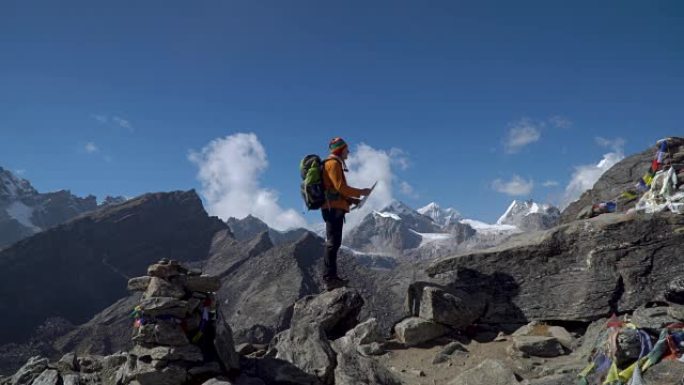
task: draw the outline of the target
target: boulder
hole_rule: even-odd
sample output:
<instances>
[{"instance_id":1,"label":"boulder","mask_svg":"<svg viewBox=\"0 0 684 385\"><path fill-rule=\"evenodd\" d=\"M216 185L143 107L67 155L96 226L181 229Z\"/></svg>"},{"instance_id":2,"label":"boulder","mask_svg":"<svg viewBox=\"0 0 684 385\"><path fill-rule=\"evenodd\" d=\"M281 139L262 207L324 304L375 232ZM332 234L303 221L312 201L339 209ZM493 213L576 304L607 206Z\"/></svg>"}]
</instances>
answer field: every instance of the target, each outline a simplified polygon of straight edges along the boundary
<instances>
[{"instance_id":1,"label":"boulder","mask_svg":"<svg viewBox=\"0 0 684 385\"><path fill-rule=\"evenodd\" d=\"M461 354L468 354L468 351L461 343L454 341L445 346L433 359L432 364L438 364L449 361L449 359L452 355L456 353Z\"/></svg>"},{"instance_id":2,"label":"boulder","mask_svg":"<svg viewBox=\"0 0 684 385\"><path fill-rule=\"evenodd\" d=\"M451 381L448 385L508 385L519 384L515 376L514 372L498 361L490 359L485 359L481 364L474 368L464 371Z\"/></svg>"},{"instance_id":3,"label":"boulder","mask_svg":"<svg viewBox=\"0 0 684 385\"><path fill-rule=\"evenodd\" d=\"M363 299L357 291L347 288L340 288L317 295L312 295L306 296L295 302L293 312L291 323L293 325L299 325L307 323L313 323L320 324L329 339L333 339L343 336L346 332L354 327L358 324L358 316L364 303Z\"/></svg>"},{"instance_id":4,"label":"boulder","mask_svg":"<svg viewBox=\"0 0 684 385\"><path fill-rule=\"evenodd\" d=\"M431 321L416 317L412 317L404 320L397 324L394 329L398 340L407 346L414 346L437 338L449 332L450 329L440 324Z\"/></svg>"},{"instance_id":5,"label":"boulder","mask_svg":"<svg viewBox=\"0 0 684 385\"><path fill-rule=\"evenodd\" d=\"M332 349L321 326L313 323L304 323L295 325L291 328L277 335L274 339L274 347L277 352L275 358L284 360L289 362L306 373L316 376L323 384L333 384L334 378L333 374L336 364L336 357L335 353Z\"/></svg>"},{"instance_id":6,"label":"boulder","mask_svg":"<svg viewBox=\"0 0 684 385\"><path fill-rule=\"evenodd\" d=\"M189 341L180 326L173 321L166 321L160 320L155 324L147 324L143 325L136 330L132 339L135 343L152 345L173 346L181 346L188 345ZM217 334L218 332L218 324L217 326Z\"/></svg>"},{"instance_id":7,"label":"boulder","mask_svg":"<svg viewBox=\"0 0 684 385\"><path fill-rule=\"evenodd\" d=\"M94 356L80 356L76 358L76 366L81 373L93 373L101 371L103 367L103 361L102 357Z\"/></svg>"},{"instance_id":8,"label":"boulder","mask_svg":"<svg viewBox=\"0 0 684 385\"><path fill-rule=\"evenodd\" d=\"M187 311L187 301L181 300L171 297L152 297L150 298L143 298L140 305L145 314L153 317L162 316L169 316L179 318L185 318Z\"/></svg>"},{"instance_id":9,"label":"boulder","mask_svg":"<svg viewBox=\"0 0 684 385\"><path fill-rule=\"evenodd\" d=\"M483 314L485 303L480 299L462 290L456 290L448 292L437 287L426 286L423 291L419 309L419 317L456 328L462 328L472 324Z\"/></svg>"},{"instance_id":10,"label":"boulder","mask_svg":"<svg viewBox=\"0 0 684 385\"><path fill-rule=\"evenodd\" d=\"M360 384L373 385L400 385L401 381L386 368L374 359L363 356L355 347L353 343L349 343L350 339L345 337L333 342L333 348L337 353L337 366L334 371L334 385L356 385Z\"/></svg>"},{"instance_id":11,"label":"boulder","mask_svg":"<svg viewBox=\"0 0 684 385\"><path fill-rule=\"evenodd\" d=\"M643 379L645 384L652 385L665 385L680 384L682 379L684 379L684 365L683 363L671 360L664 360L653 366L643 373Z\"/></svg>"},{"instance_id":12,"label":"boulder","mask_svg":"<svg viewBox=\"0 0 684 385\"><path fill-rule=\"evenodd\" d=\"M169 298L180 299L184 297L186 293L182 285L178 284L174 284L164 279L156 277L150 277L149 283L143 295L143 299L150 299L156 297L164 297Z\"/></svg>"},{"instance_id":13,"label":"boulder","mask_svg":"<svg viewBox=\"0 0 684 385\"><path fill-rule=\"evenodd\" d=\"M64 355L62 357L56 364L57 369L61 372L77 371L76 354L72 352Z\"/></svg>"},{"instance_id":14,"label":"boulder","mask_svg":"<svg viewBox=\"0 0 684 385\"><path fill-rule=\"evenodd\" d=\"M185 270L177 263L160 262L156 264L150 265L147 270L147 275L152 277L156 277L164 279L167 279L181 275Z\"/></svg>"},{"instance_id":15,"label":"boulder","mask_svg":"<svg viewBox=\"0 0 684 385\"><path fill-rule=\"evenodd\" d=\"M227 320L224 316L220 308L217 312L216 329L216 336L214 340L214 346L221 362L227 371L240 368L240 359L235 349L232 330Z\"/></svg>"},{"instance_id":16,"label":"boulder","mask_svg":"<svg viewBox=\"0 0 684 385\"><path fill-rule=\"evenodd\" d=\"M684 321L684 306L680 305L673 305L675 306L670 306L667 310L668 315L673 318L679 321L680 322Z\"/></svg>"},{"instance_id":17,"label":"boulder","mask_svg":"<svg viewBox=\"0 0 684 385\"><path fill-rule=\"evenodd\" d=\"M660 307L649 307L651 308L640 307L634 311L631 321L640 328L647 329L652 332L657 333L664 327L669 324L679 322L668 314L668 307L658 306Z\"/></svg>"},{"instance_id":18,"label":"boulder","mask_svg":"<svg viewBox=\"0 0 684 385\"><path fill-rule=\"evenodd\" d=\"M59 377L59 371L52 369L47 369L40 374L32 383L32 385L58 385Z\"/></svg>"},{"instance_id":19,"label":"boulder","mask_svg":"<svg viewBox=\"0 0 684 385\"><path fill-rule=\"evenodd\" d=\"M379 329L377 320L374 318L369 318L369 319L359 324L355 327L346 333L345 336L351 339L354 343L358 345L362 345L369 344L375 342L381 342L383 338Z\"/></svg>"},{"instance_id":20,"label":"boulder","mask_svg":"<svg viewBox=\"0 0 684 385\"><path fill-rule=\"evenodd\" d=\"M74 373L65 373L67 374L62 374L62 377L63 385L79 385L80 381L80 377L78 374Z\"/></svg>"},{"instance_id":21,"label":"boulder","mask_svg":"<svg viewBox=\"0 0 684 385\"><path fill-rule=\"evenodd\" d=\"M537 320L591 321L609 314L631 311L649 302L661 299L668 283L684 270L684 259L679 257L681 246L684 242L684 232L676 230L684 226L684 216L666 212L653 214L605 214L591 219L573 222L545 231L521 234L510 239L506 244L485 250L456 255L435 262L426 270L437 282L452 289L474 290L486 296L487 309L480 323L518 323Z\"/></svg>"},{"instance_id":22,"label":"boulder","mask_svg":"<svg viewBox=\"0 0 684 385\"><path fill-rule=\"evenodd\" d=\"M147 276L143 276L141 277L137 277L129 279L127 286L128 291L138 291L142 292L146 291L149 284L151 280L151 277Z\"/></svg>"},{"instance_id":23,"label":"boulder","mask_svg":"<svg viewBox=\"0 0 684 385\"><path fill-rule=\"evenodd\" d=\"M554 337L536 336L513 336L513 348L529 356L544 357L556 357L564 354L564 349L558 340Z\"/></svg>"},{"instance_id":24,"label":"boulder","mask_svg":"<svg viewBox=\"0 0 684 385\"><path fill-rule=\"evenodd\" d=\"M130 352L130 354L134 355L143 360L148 359L162 361L175 361L198 362L203 362L203 356L201 350L196 345L188 345L176 347L161 346L151 347L144 347L136 344Z\"/></svg>"},{"instance_id":25,"label":"boulder","mask_svg":"<svg viewBox=\"0 0 684 385\"><path fill-rule=\"evenodd\" d=\"M10 385L29 385L42 373L47 369L48 363L48 359L37 356L35 357L31 357L24 366L21 367L11 378Z\"/></svg>"},{"instance_id":26,"label":"boulder","mask_svg":"<svg viewBox=\"0 0 684 385\"><path fill-rule=\"evenodd\" d=\"M548 326L548 332L549 336L556 338L562 346L568 350L573 350L575 347L575 339L565 328L558 326Z\"/></svg>"},{"instance_id":27,"label":"boulder","mask_svg":"<svg viewBox=\"0 0 684 385\"><path fill-rule=\"evenodd\" d=\"M141 385L181 385L186 382L187 372L183 367L172 365L159 367L155 367L155 363L148 364L138 361L138 365L133 371L129 373L129 377L132 381L136 381Z\"/></svg>"}]
</instances>

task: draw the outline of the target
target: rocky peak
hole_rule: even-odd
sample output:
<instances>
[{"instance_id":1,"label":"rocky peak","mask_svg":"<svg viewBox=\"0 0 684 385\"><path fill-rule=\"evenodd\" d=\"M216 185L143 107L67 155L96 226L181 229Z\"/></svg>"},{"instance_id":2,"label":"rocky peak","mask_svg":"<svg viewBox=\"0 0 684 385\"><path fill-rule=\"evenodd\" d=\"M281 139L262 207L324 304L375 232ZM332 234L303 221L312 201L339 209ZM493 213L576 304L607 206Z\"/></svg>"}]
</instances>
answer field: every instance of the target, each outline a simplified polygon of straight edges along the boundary
<instances>
[{"instance_id":1,"label":"rocky peak","mask_svg":"<svg viewBox=\"0 0 684 385\"><path fill-rule=\"evenodd\" d=\"M417 212L428 217L432 218L434 222L442 226L447 226L451 224L457 223L462 217L460 213L452 208L442 209L436 202L432 202L427 205L423 207L418 209Z\"/></svg>"},{"instance_id":2,"label":"rocky peak","mask_svg":"<svg viewBox=\"0 0 684 385\"><path fill-rule=\"evenodd\" d=\"M18 177L8 170L0 167L0 198L11 199L16 199L34 195L38 193L28 181L22 178Z\"/></svg>"},{"instance_id":3,"label":"rocky peak","mask_svg":"<svg viewBox=\"0 0 684 385\"><path fill-rule=\"evenodd\" d=\"M504 214L495 222L499 225L513 225L524 231L533 231L547 229L558 224L560 213L559 209L554 206L547 204L539 204L530 199L525 201L521 200L513 200Z\"/></svg>"}]
</instances>

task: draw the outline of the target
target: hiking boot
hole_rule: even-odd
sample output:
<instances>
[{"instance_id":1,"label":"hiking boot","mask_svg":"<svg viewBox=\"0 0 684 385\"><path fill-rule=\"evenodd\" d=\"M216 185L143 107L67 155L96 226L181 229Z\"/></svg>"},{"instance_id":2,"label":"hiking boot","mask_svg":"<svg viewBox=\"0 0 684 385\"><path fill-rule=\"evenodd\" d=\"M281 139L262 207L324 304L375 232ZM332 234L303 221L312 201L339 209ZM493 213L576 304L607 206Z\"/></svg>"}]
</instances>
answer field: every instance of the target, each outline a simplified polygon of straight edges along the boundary
<instances>
[{"instance_id":1,"label":"hiking boot","mask_svg":"<svg viewBox=\"0 0 684 385\"><path fill-rule=\"evenodd\" d=\"M325 290L329 291L346 286L348 282L348 280L346 279L342 279L338 277L333 277L324 280Z\"/></svg>"}]
</instances>

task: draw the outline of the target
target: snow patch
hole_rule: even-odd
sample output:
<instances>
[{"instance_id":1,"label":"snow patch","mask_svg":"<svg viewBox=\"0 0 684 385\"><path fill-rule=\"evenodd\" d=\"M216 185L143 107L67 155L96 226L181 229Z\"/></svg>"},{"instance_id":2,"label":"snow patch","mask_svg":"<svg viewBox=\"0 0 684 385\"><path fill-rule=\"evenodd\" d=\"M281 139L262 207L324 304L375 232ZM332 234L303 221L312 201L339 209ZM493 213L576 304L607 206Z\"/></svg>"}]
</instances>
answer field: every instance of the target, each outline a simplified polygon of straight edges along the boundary
<instances>
[{"instance_id":1,"label":"snow patch","mask_svg":"<svg viewBox=\"0 0 684 385\"><path fill-rule=\"evenodd\" d=\"M33 208L29 207L20 201L15 201L10 204L6 210L9 215L20 223L24 226L29 228L36 232L41 231L41 229L33 224L30 219L33 213Z\"/></svg>"},{"instance_id":2,"label":"snow patch","mask_svg":"<svg viewBox=\"0 0 684 385\"><path fill-rule=\"evenodd\" d=\"M389 212L382 212L374 211L373 214L385 218L390 218L397 221L399 221L402 219L397 214Z\"/></svg>"},{"instance_id":3,"label":"snow patch","mask_svg":"<svg viewBox=\"0 0 684 385\"><path fill-rule=\"evenodd\" d=\"M520 231L517 227L512 225L498 224L489 224L479 221L471 219L464 219L459 222L470 226L474 229L479 232L486 233L493 233L514 232L518 232Z\"/></svg>"},{"instance_id":4,"label":"snow patch","mask_svg":"<svg viewBox=\"0 0 684 385\"><path fill-rule=\"evenodd\" d=\"M453 238L453 235L448 233L420 233L410 228L410 231L422 237L421 245L420 243L419 248L427 244L432 243L449 240L449 239Z\"/></svg>"}]
</instances>

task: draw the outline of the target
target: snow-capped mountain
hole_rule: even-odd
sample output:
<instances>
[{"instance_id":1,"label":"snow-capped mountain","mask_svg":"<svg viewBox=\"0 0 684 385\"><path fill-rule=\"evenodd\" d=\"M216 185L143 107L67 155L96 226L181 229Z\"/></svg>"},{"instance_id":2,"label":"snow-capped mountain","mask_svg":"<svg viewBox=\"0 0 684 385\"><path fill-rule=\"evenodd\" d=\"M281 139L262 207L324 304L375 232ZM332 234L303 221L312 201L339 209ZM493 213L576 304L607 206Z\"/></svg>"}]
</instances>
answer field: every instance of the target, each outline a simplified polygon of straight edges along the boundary
<instances>
[{"instance_id":1,"label":"snow-capped mountain","mask_svg":"<svg viewBox=\"0 0 684 385\"><path fill-rule=\"evenodd\" d=\"M532 200L522 201L514 200L502 216L497 221L497 225L510 225L518 227L521 231L532 231L548 229L558 224L560 217L560 210L554 206L546 204L538 204Z\"/></svg>"},{"instance_id":2,"label":"snow-capped mountain","mask_svg":"<svg viewBox=\"0 0 684 385\"><path fill-rule=\"evenodd\" d=\"M31 235L64 222L82 213L101 207L119 203L126 200L120 197L107 197L102 205L98 206L95 196L91 195L83 198L72 195L68 190L46 193L40 193L26 180L15 175L8 170L0 167L0 249Z\"/></svg>"},{"instance_id":3,"label":"snow-capped mountain","mask_svg":"<svg viewBox=\"0 0 684 385\"><path fill-rule=\"evenodd\" d=\"M455 223L462 219L461 213L452 208L442 209L436 202L432 202L427 205L415 211L421 214L433 219L433 221L439 225L444 226Z\"/></svg>"}]
</instances>

